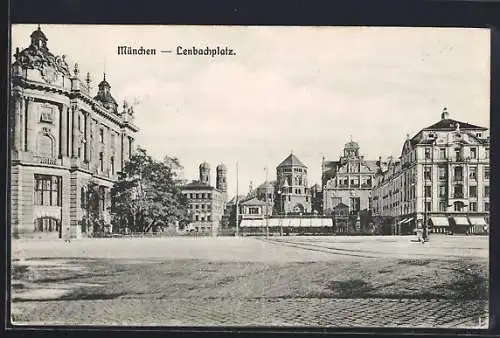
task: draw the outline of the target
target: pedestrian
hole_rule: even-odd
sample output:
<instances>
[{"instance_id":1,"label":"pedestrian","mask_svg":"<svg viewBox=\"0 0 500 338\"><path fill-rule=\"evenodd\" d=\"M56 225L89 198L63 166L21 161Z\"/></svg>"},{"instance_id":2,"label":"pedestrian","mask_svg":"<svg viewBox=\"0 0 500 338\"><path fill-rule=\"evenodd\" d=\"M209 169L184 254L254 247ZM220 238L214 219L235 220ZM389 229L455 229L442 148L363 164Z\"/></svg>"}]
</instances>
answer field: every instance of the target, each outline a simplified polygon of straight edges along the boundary
<instances>
[{"instance_id":1,"label":"pedestrian","mask_svg":"<svg viewBox=\"0 0 500 338\"><path fill-rule=\"evenodd\" d=\"M417 239L420 243L424 243L423 234L423 230L421 225L420 224L417 228Z\"/></svg>"},{"instance_id":2,"label":"pedestrian","mask_svg":"<svg viewBox=\"0 0 500 338\"><path fill-rule=\"evenodd\" d=\"M70 232L70 227L66 227L66 230L64 235L65 241L65 242L70 243L70 237L71 239L70 235L71 237Z\"/></svg>"}]
</instances>

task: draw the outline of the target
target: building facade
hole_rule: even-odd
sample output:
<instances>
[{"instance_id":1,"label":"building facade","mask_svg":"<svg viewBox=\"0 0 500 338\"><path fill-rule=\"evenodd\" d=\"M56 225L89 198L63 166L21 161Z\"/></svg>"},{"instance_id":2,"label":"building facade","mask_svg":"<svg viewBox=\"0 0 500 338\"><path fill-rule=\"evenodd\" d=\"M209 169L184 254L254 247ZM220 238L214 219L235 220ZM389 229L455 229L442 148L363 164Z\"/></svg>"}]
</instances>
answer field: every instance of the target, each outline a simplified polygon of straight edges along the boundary
<instances>
[{"instance_id":1,"label":"building facade","mask_svg":"<svg viewBox=\"0 0 500 338\"><path fill-rule=\"evenodd\" d=\"M209 163L204 162L199 167L199 179L188 184L183 187L182 191L188 201L188 211L192 220L188 228L199 233L209 235L217 235L226 208L227 196L227 171L225 166L221 164L217 168L216 183L215 187L211 185L211 175Z\"/></svg>"},{"instance_id":2,"label":"building facade","mask_svg":"<svg viewBox=\"0 0 500 338\"><path fill-rule=\"evenodd\" d=\"M373 179L377 169L377 161L367 160L359 153L360 146L352 140L345 145L343 154L338 161L327 161L323 160L322 176L323 186L323 212L326 216L332 214L336 206L343 204L348 206L350 215L358 214L363 210L367 211L371 210L371 194Z\"/></svg>"},{"instance_id":3,"label":"building facade","mask_svg":"<svg viewBox=\"0 0 500 338\"><path fill-rule=\"evenodd\" d=\"M277 176L276 183L276 200L277 210L279 214L296 214L311 213L311 194L308 185L308 168L293 154L291 154L277 166L276 170Z\"/></svg>"},{"instance_id":4,"label":"building facade","mask_svg":"<svg viewBox=\"0 0 500 338\"><path fill-rule=\"evenodd\" d=\"M99 217L104 224L110 224L110 189L117 178L117 174L133 153L135 135L138 129L133 122L133 109L124 105L121 110L110 92L110 86L104 77L98 86L97 94L93 96L89 74L82 80L77 63L71 72L64 56L55 56L49 49L45 35L39 27L31 35L30 45L21 51L17 47L12 66L11 75L10 137L11 143L11 215L12 235L18 237L64 236L76 237L85 236L92 233L93 227L88 224L87 188L91 182L99 188Z\"/></svg>"},{"instance_id":5,"label":"building facade","mask_svg":"<svg viewBox=\"0 0 500 338\"><path fill-rule=\"evenodd\" d=\"M450 119L446 107L442 113L440 121L423 129L412 138L408 137L404 143L400 159L386 164L376 176L373 191L374 214L383 217L393 223L395 233L412 233L416 226L426 226L436 232L483 232L487 228L490 205L489 162L489 129Z\"/></svg>"}]
</instances>

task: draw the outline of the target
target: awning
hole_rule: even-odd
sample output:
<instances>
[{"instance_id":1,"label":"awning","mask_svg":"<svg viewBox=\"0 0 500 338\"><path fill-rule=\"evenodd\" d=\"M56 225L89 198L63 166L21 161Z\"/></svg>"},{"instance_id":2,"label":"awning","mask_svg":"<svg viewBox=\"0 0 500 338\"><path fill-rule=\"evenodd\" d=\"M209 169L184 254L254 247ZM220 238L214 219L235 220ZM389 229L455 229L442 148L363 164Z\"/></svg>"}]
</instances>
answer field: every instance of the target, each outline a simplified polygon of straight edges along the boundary
<instances>
[{"instance_id":1,"label":"awning","mask_svg":"<svg viewBox=\"0 0 500 338\"><path fill-rule=\"evenodd\" d=\"M463 226L468 226L470 225L467 219L467 217L454 217L454 218L456 225Z\"/></svg>"},{"instance_id":2,"label":"awning","mask_svg":"<svg viewBox=\"0 0 500 338\"><path fill-rule=\"evenodd\" d=\"M401 224L405 223L410 219L407 218L402 220L398 223Z\"/></svg>"},{"instance_id":3,"label":"awning","mask_svg":"<svg viewBox=\"0 0 500 338\"><path fill-rule=\"evenodd\" d=\"M409 217L411 218L408 218L400 222L400 224L403 224L408 223L413 220L413 217Z\"/></svg>"},{"instance_id":4,"label":"awning","mask_svg":"<svg viewBox=\"0 0 500 338\"><path fill-rule=\"evenodd\" d=\"M477 225L486 226L487 224L484 218L482 217L469 217L469 220L472 225Z\"/></svg>"},{"instance_id":5,"label":"awning","mask_svg":"<svg viewBox=\"0 0 500 338\"><path fill-rule=\"evenodd\" d=\"M442 226L449 227L449 221L447 217L432 216L430 218L432 222L433 226Z\"/></svg>"}]
</instances>

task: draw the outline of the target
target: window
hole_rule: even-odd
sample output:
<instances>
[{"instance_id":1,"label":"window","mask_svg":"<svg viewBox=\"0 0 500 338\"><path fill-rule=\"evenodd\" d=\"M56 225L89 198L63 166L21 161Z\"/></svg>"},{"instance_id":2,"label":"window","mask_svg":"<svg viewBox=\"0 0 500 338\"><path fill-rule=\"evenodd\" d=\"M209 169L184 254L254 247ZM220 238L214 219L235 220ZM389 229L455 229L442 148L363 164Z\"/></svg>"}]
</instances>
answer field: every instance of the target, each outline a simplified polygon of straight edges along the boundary
<instances>
[{"instance_id":1,"label":"window","mask_svg":"<svg viewBox=\"0 0 500 338\"><path fill-rule=\"evenodd\" d=\"M425 148L425 159L430 159L431 157L431 148Z\"/></svg>"},{"instance_id":2,"label":"window","mask_svg":"<svg viewBox=\"0 0 500 338\"><path fill-rule=\"evenodd\" d=\"M209 215L205 218L207 218L207 221L211 221L212 219L211 220L211 215Z\"/></svg>"},{"instance_id":3,"label":"window","mask_svg":"<svg viewBox=\"0 0 500 338\"><path fill-rule=\"evenodd\" d=\"M475 148L471 148L470 151L470 155L471 159L476 159L477 157L477 149Z\"/></svg>"},{"instance_id":4,"label":"window","mask_svg":"<svg viewBox=\"0 0 500 338\"><path fill-rule=\"evenodd\" d=\"M104 141L104 129L102 128L100 128L99 133L99 140L102 144Z\"/></svg>"},{"instance_id":5,"label":"window","mask_svg":"<svg viewBox=\"0 0 500 338\"><path fill-rule=\"evenodd\" d=\"M424 168L424 179L427 180L431 180L432 170L431 172L431 167L427 166L425 167Z\"/></svg>"},{"instance_id":6,"label":"window","mask_svg":"<svg viewBox=\"0 0 500 338\"><path fill-rule=\"evenodd\" d=\"M195 221L199 221L199 215L195 215Z\"/></svg>"},{"instance_id":7,"label":"window","mask_svg":"<svg viewBox=\"0 0 500 338\"><path fill-rule=\"evenodd\" d=\"M439 211L443 211L442 212L446 211L447 205L447 203L443 201L440 201L439 204Z\"/></svg>"},{"instance_id":8,"label":"window","mask_svg":"<svg viewBox=\"0 0 500 338\"><path fill-rule=\"evenodd\" d=\"M473 198L477 197L477 186L469 186L469 197L475 197Z\"/></svg>"},{"instance_id":9,"label":"window","mask_svg":"<svg viewBox=\"0 0 500 338\"><path fill-rule=\"evenodd\" d=\"M105 187L101 186L99 188L99 202L100 208L103 212L105 209Z\"/></svg>"},{"instance_id":10,"label":"window","mask_svg":"<svg viewBox=\"0 0 500 338\"><path fill-rule=\"evenodd\" d=\"M111 157L110 161L111 165L111 171L113 175L115 173L114 162L114 157Z\"/></svg>"},{"instance_id":11,"label":"window","mask_svg":"<svg viewBox=\"0 0 500 338\"><path fill-rule=\"evenodd\" d=\"M463 198L463 186L460 184L458 184L454 186L454 198Z\"/></svg>"},{"instance_id":12,"label":"window","mask_svg":"<svg viewBox=\"0 0 500 338\"><path fill-rule=\"evenodd\" d=\"M85 189L83 186L81 189L81 207L82 209L86 209L87 202L87 198Z\"/></svg>"},{"instance_id":13,"label":"window","mask_svg":"<svg viewBox=\"0 0 500 338\"><path fill-rule=\"evenodd\" d=\"M485 158L489 158L489 155L490 149L491 148L487 147L485 149Z\"/></svg>"},{"instance_id":14,"label":"window","mask_svg":"<svg viewBox=\"0 0 500 338\"><path fill-rule=\"evenodd\" d=\"M490 210L490 206L489 202L485 202L484 205L484 211L489 212Z\"/></svg>"},{"instance_id":15,"label":"window","mask_svg":"<svg viewBox=\"0 0 500 338\"><path fill-rule=\"evenodd\" d=\"M440 166L439 169L439 179L446 179L447 174L446 176L447 170L446 172L446 167L444 167Z\"/></svg>"},{"instance_id":16,"label":"window","mask_svg":"<svg viewBox=\"0 0 500 338\"><path fill-rule=\"evenodd\" d=\"M78 114L78 124L77 122L78 126L78 130L81 131L82 131L81 116L82 115Z\"/></svg>"},{"instance_id":17,"label":"window","mask_svg":"<svg viewBox=\"0 0 500 338\"><path fill-rule=\"evenodd\" d=\"M60 195L61 189L61 177L57 176L39 175L35 173L35 185L34 189L35 199L35 205L54 206L61 206L61 200Z\"/></svg>"},{"instance_id":18,"label":"window","mask_svg":"<svg viewBox=\"0 0 500 338\"><path fill-rule=\"evenodd\" d=\"M195 206L195 209L199 209L199 205L197 203Z\"/></svg>"},{"instance_id":19,"label":"window","mask_svg":"<svg viewBox=\"0 0 500 338\"><path fill-rule=\"evenodd\" d=\"M476 137L480 137L478 138L482 137L482 134L481 133L476 133Z\"/></svg>"},{"instance_id":20,"label":"window","mask_svg":"<svg viewBox=\"0 0 500 338\"><path fill-rule=\"evenodd\" d=\"M469 212L470 211L475 211L473 212L477 211L477 203L475 202L470 202Z\"/></svg>"},{"instance_id":21,"label":"window","mask_svg":"<svg viewBox=\"0 0 500 338\"><path fill-rule=\"evenodd\" d=\"M429 212L430 210L431 212L431 202L425 202L425 211Z\"/></svg>"},{"instance_id":22,"label":"window","mask_svg":"<svg viewBox=\"0 0 500 338\"><path fill-rule=\"evenodd\" d=\"M462 167L459 166L454 168L454 177L455 181L462 181L463 179L463 171Z\"/></svg>"},{"instance_id":23,"label":"window","mask_svg":"<svg viewBox=\"0 0 500 338\"><path fill-rule=\"evenodd\" d=\"M425 192L425 197L431 197L432 192L431 191L431 186L425 186L424 190Z\"/></svg>"},{"instance_id":24,"label":"window","mask_svg":"<svg viewBox=\"0 0 500 338\"><path fill-rule=\"evenodd\" d=\"M475 167L470 167L469 170L469 179L476 180L477 178L477 168Z\"/></svg>"},{"instance_id":25,"label":"window","mask_svg":"<svg viewBox=\"0 0 500 338\"><path fill-rule=\"evenodd\" d=\"M439 197L445 197L447 196L446 189L446 185L440 185L439 188Z\"/></svg>"},{"instance_id":26,"label":"window","mask_svg":"<svg viewBox=\"0 0 500 338\"><path fill-rule=\"evenodd\" d=\"M446 159L446 149L444 148L440 148L439 151L439 159Z\"/></svg>"},{"instance_id":27,"label":"window","mask_svg":"<svg viewBox=\"0 0 500 338\"><path fill-rule=\"evenodd\" d=\"M100 152L99 155L99 165L100 171L103 171L104 169L103 154L103 152Z\"/></svg>"},{"instance_id":28,"label":"window","mask_svg":"<svg viewBox=\"0 0 500 338\"><path fill-rule=\"evenodd\" d=\"M454 203L454 211L459 212L461 212L462 211L464 207L464 203L460 201L458 201Z\"/></svg>"},{"instance_id":29,"label":"window","mask_svg":"<svg viewBox=\"0 0 500 338\"><path fill-rule=\"evenodd\" d=\"M484 197L489 197L490 195L490 187L488 186L484 186Z\"/></svg>"},{"instance_id":30,"label":"window","mask_svg":"<svg viewBox=\"0 0 500 338\"><path fill-rule=\"evenodd\" d=\"M35 221L35 231L46 232L59 232L60 228L60 226L59 222L55 219L47 217L43 217L41 218L37 218Z\"/></svg>"},{"instance_id":31,"label":"window","mask_svg":"<svg viewBox=\"0 0 500 338\"><path fill-rule=\"evenodd\" d=\"M116 143L115 138L115 134L116 133L112 132L111 137L111 148L114 149L115 147L115 141Z\"/></svg>"},{"instance_id":32,"label":"window","mask_svg":"<svg viewBox=\"0 0 500 338\"><path fill-rule=\"evenodd\" d=\"M491 168L488 167L484 167L484 179L489 179L490 177L489 173L490 173L489 169Z\"/></svg>"},{"instance_id":33,"label":"window","mask_svg":"<svg viewBox=\"0 0 500 338\"><path fill-rule=\"evenodd\" d=\"M354 211L359 211L360 209L360 198L358 197L354 197L356 198L351 198L351 210Z\"/></svg>"},{"instance_id":34,"label":"window","mask_svg":"<svg viewBox=\"0 0 500 338\"><path fill-rule=\"evenodd\" d=\"M462 159L461 153L462 153L460 148L455 148L455 155L456 161L461 161Z\"/></svg>"},{"instance_id":35,"label":"window","mask_svg":"<svg viewBox=\"0 0 500 338\"><path fill-rule=\"evenodd\" d=\"M249 214L250 214L254 215L259 214L259 208L257 207L250 207L249 210Z\"/></svg>"}]
</instances>

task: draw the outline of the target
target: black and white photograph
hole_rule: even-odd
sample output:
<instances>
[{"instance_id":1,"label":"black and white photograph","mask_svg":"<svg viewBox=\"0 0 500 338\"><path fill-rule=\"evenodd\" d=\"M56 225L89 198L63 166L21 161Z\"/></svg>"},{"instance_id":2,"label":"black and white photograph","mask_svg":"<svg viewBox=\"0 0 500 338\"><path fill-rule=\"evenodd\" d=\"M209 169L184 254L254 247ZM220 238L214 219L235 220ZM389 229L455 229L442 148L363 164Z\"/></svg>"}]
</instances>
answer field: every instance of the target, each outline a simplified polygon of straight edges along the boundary
<instances>
[{"instance_id":1,"label":"black and white photograph","mask_svg":"<svg viewBox=\"0 0 500 338\"><path fill-rule=\"evenodd\" d=\"M12 24L11 31L9 130L10 145L9 192L11 241L10 320L14 326L105 326L333 328L420 328L485 329L489 327L490 173L490 30L478 28L287 26L99 25Z\"/></svg>"}]
</instances>

